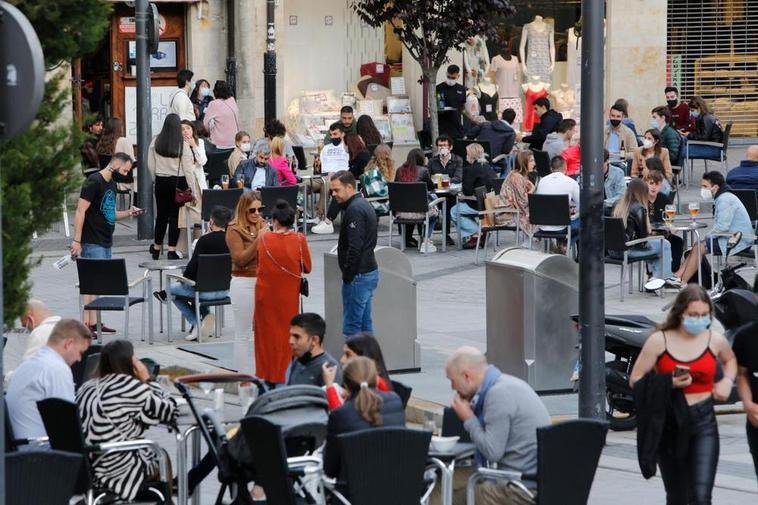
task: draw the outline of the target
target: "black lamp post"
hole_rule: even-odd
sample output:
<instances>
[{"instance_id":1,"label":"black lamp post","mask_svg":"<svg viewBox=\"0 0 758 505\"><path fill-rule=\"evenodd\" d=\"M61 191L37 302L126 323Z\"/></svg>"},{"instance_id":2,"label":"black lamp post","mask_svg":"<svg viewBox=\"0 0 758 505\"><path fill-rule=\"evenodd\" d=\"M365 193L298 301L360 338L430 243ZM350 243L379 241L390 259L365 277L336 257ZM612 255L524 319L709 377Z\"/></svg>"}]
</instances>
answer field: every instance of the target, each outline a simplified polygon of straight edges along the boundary
<instances>
[{"instance_id":1,"label":"black lamp post","mask_svg":"<svg viewBox=\"0 0 758 505\"><path fill-rule=\"evenodd\" d=\"M267 0L267 49L264 55L264 118L266 123L276 118L276 76L277 72L276 65L275 34L275 0Z\"/></svg>"}]
</instances>

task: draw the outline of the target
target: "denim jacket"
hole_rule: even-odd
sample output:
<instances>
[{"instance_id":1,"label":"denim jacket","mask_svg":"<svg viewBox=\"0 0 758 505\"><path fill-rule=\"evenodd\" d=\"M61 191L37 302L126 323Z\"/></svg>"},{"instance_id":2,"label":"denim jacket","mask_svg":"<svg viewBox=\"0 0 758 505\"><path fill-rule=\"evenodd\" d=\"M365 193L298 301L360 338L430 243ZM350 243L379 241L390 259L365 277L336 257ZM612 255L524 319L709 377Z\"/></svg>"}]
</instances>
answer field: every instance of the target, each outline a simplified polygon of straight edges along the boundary
<instances>
[{"instance_id":1,"label":"denim jacket","mask_svg":"<svg viewBox=\"0 0 758 505\"><path fill-rule=\"evenodd\" d=\"M755 241L748 236L754 235L754 230L747 211L742 203L737 196L730 192L726 191L720 191L714 202L714 221L713 228L709 234L716 233L734 233L739 231L748 237L743 237L739 244L732 250L732 254L739 252L746 249L751 246ZM723 237L718 239L722 253L726 251L726 246L727 238Z\"/></svg>"}]
</instances>

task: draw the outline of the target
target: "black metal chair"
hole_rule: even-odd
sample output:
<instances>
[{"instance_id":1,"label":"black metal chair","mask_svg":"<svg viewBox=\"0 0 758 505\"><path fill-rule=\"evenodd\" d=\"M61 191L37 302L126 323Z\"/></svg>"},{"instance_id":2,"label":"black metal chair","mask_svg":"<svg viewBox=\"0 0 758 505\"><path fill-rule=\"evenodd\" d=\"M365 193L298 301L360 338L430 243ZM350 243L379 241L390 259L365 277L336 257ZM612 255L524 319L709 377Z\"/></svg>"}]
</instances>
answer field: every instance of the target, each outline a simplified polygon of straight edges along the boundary
<instances>
[{"instance_id":1,"label":"black metal chair","mask_svg":"<svg viewBox=\"0 0 758 505\"><path fill-rule=\"evenodd\" d=\"M563 229L555 231L536 229L532 237L540 239L566 239L569 245L571 241L571 221L569 199L569 195L548 195L528 194L529 220L530 224L536 227L542 226L563 227ZM569 256L571 248L567 245L566 255ZM532 241L530 239L530 250Z\"/></svg>"},{"instance_id":2,"label":"black metal chair","mask_svg":"<svg viewBox=\"0 0 758 505\"><path fill-rule=\"evenodd\" d=\"M419 243L419 251L423 243L423 238L427 236L429 228L429 218L427 214L430 209L441 205L440 212L443 230L447 230L447 198L439 198L429 201L427 185L423 182L406 183L402 182L388 182L389 210L389 240L388 245L392 248L393 228L395 224L401 224L401 251L405 250L405 239L408 232L407 225L414 225L423 224L423 236ZM414 213L424 216L418 218L398 217L398 213ZM446 241L442 240L442 250L446 252Z\"/></svg>"},{"instance_id":3,"label":"black metal chair","mask_svg":"<svg viewBox=\"0 0 758 505\"><path fill-rule=\"evenodd\" d=\"M445 407L443 410L443 420L441 430L441 434L443 437L458 436L461 443L470 443L471 439L469 434L465 429L463 423L455 412L451 407Z\"/></svg>"},{"instance_id":4,"label":"black metal chair","mask_svg":"<svg viewBox=\"0 0 758 505\"><path fill-rule=\"evenodd\" d=\"M70 500L73 495L77 476L80 470L83 459L81 455L61 451L47 450L36 450L5 454L5 505L68 505Z\"/></svg>"},{"instance_id":5,"label":"black metal chair","mask_svg":"<svg viewBox=\"0 0 758 505\"><path fill-rule=\"evenodd\" d=\"M466 148L471 144L475 143L481 145L487 155L489 160L492 160L492 152L491 145L489 141L480 140L462 139L458 139L454 141L452 152L458 155L463 159L465 165L467 156L466 152Z\"/></svg>"},{"instance_id":6,"label":"black metal chair","mask_svg":"<svg viewBox=\"0 0 758 505\"><path fill-rule=\"evenodd\" d=\"M243 189L236 189L218 190L207 189L202 192L201 220L204 222L209 222L211 212L214 207L219 206L225 207L234 213L237 204L243 193Z\"/></svg>"},{"instance_id":7,"label":"black metal chair","mask_svg":"<svg viewBox=\"0 0 758 505\"><path fill-rule=\"evenodd\" d=\"M480 209L478 222L479 228L475 256L475 264L478 265L479 249L480 242L483 234L485 235L484 254L486 259L488 244L491 238L493 232L496 237L496 248L498 243L497 238L499 231L514 231L517 244L520 236L520 213L517 208L516 210L499 207L489 210L486 209L485 202L487 190L485 186L475 188L475 195L478 207ZM508 214L514 215L514 225L508 224L497 224L496 217Z\"/></svg>"},{"instance_id":8,"label":"black metal chair","mask_svg":"<svg viewBox=\"0 0 758 505\"><path fill-rule=\"evenodd\" d=\"M392 390L400 397L404 410L412 394L413 388L402 383L398 381L391 380Z\"/></svg>"},{"instance_id":9,"label":"black metal chair","mask_svg":"<svg viewBox=\"0 0 758 505\"><path fill-rule=\"evenodd\" d=\"M145 341L145 318L148 317L149 335L149 343L153 344L152 309L152 298L148 294L148 289L150 282L150 277L147 271L140 277L130 284L127 278L126 266L124 258L114 259L96 259L78 258L76 262L78 274L80 298L80 309L96 311L97 317L96 333L98 340L102 342L101 321L101 311L123 311L125 320L124 333L124 338L129 338L130 307L134 305L147 303L147 313L142 305L141 340ZM130 297L129 290L142 284L142 297ZM85 295L92 295L99 296L95 300L81 307L81 297Z\"/></svg>"},{"instance_id":10,"label":"black metal chair","mask_svg":"<svg viewBox=\"0 0 758 505\"><path fill-rule=\"evenodd\" d=\"M304 147L300 145L293 145L292 148L296 158L297 162L297 170L305 170L308 168L307 159L305 153Z\"/></svg>"},{"instance_id":11,"label":"black metal chair","mask_svg":"<svg viewBox=\"0 0 758 505\"><path fill-rule=\"evenodd\" d=\"M496 194L500 194L503 185L505 181L505 178L498 177L498 178L493 179L493 192Z\"/></svg>"},{"instance_id":12,"label":"black metal chair","mask_svg":"<svg viewBox=\"0 0 758 505\"><path fill-rule=\"evenodd\" d=\"M208 151L207 156L208 160L204 167L209 187L213 187L221 184L220 181L222 175L229 175L230 171L227 162L234 149L221 149L223 150Z\"/></svg>"},{"instance_id":13,"label":"black metal chair","mask_svg":"<svg viewBox=\"0 0 758 505\"><path fill-rule=\"evenodd\" d=\"M169 470L169 457L165 450L158 443L145 439L106 443L97 445L87 444L76 404L59 398L51 398L36 402L52 449L81 455L83 463L78 474L74 479L74 494L85 494L85 504L92 505L107 496L113 497L114 493L106 489L99 488L94 484L93 471L89 458L111 453L141 451L149 451L157 458L159 469L159 478L156 482L146 479L137 497L150 498L154 503L157 498L161 504L171 504L171 497L168 493L168 483L171 478Z\"/></svg>"},{"instance_id":14,"label":"black metal chair","mask_svg":"<svg viewBox=\"0 0 758 505\"><path fill-rule=\"evenodd\" d=\"M756 195L756 191L751 189L741 189L739 190L735 189L730 191L739 198L748 213L754 229L758 223L758 199Z\"/></svg>"},{"instance_id":15,"label":"black metal chair","mask_svg":"<svg viewBox=\"0 0 758 505\"><path fill-rule=\"evenodd\" d=\"M372 157L376 148L379 144L367 144L367 149ZM384 142L391 150L392 148L394 143L392 142Z\"/></svg>"},{"instance_id":16,"label":"black metal chair","mask_svg":"<svg viewBox=\"0 0 758 505\"><path fill-rule=\"evenodd\" d=\"M725 126L721 143L715 142L687 140L685 147L685 161L689 161L689 165L690 179L693 175L694 169L694 160L699 159L703 160L705 169L703 170L708 171L708 161L716 161L721 163L723 173L728 172L727 161L727 155L728 145L733 125L733 121L729 121ZM698 157L694 158L689 155L689 147L697 145L715 147L719 149L719 157Z\"/></svg>"},{"instance_id":17,"label":"black metal chair","mask_svg":"<svg viewBox=\"0 0 758 505\"><path fill-rule=\"evenodd\" d=\"M484 468L479 468L469 479L467 487L467 505L474 505L475 487L481 480L507 480L509 486L520 488L524 495L531 498L536 505L586 505L602 451L605 444L608 427L606 422L593 420L579 419L542 427L537 429L537 476L522 475L516 472ZM536 498L522 482L522 478L536 482L538 491Z\"/></svg>"},{"instance_id":18,"label":"black metal chair","mask_svg":"<svg viewBox=\"0 0 758 505\"><path fill-rule=\"evenodd\" d=\"M99 355L102 349L102 344L91 344L82 355L80 360L72 365L71 367L75 388L76 391L85 382L90 378L95 369L97 363L99 359Z\"/></svg>"},{"instance_id":19,"label":"black metal chair","mask_svg":"<svg viewBox=\"0 0 758 505\"><path fill-rule=\"evenodd\" d=\"M437 479L426 482L425 476L431 432L397 427L386 427L369 429L337 436L341 458L341 466L346 479L349 502L339 491L332 491L342 504L370 505L426 503Z\"/></svg>"},{"instance_id":20,"label":"black metal chair","mask_svg":"<svg viewBox=\"0 0 758 505\"><path fill-rule=\"evenodd\" d=\"M283 200L287 202L293 210L297 212L298 206L298 195L301 190L297 184L293 186L282 186L262 187L260 190L262 203L264 207L263 212L264 217L270 218L278 200ZM294 225L296 230L298 229L298 221L296 218Z\"/></svg>"},{"instance_id":21,"label":"black metal chair","mask_svg":"<svg viewBox=\"0 0 758 505\"><path fill-rule=\"evenodd\" d=\"M230 287L232 265L230 254L216 254L204 255L200 254L198 258L198 265L196 278L194 281L177 274L167 274L167 287L166 291L169 299L167 305L167 323L168 341L172 340L172 301L177 298L190 302L194 305L198 324L202 321L200 314L201 307L217 307L232 304L229 295L223 298L208 300L200 299L200 294L206 292L229 291ZM180 282L194 288L195 292L194 297L182 297L171 294L171 285L172 281ZM220 318L216 316L216 322L215 335L220 337L222 324ZM202 342L200 332L198 327L198 342Z\"/></svg>"},{"instance_id":22,"label":"black metal chair","mask_svg":"<svg viewBox=\"0 0 758 505\"><path fill-rule=\"evenodd\" d=\"M16 438L13 429L10 418L10 415L4 395L0 404L2 407L4 415L5 447L7 452L12 452L17 451L19 447L28 445L33 446L45 444L48 442L48 437L26 438Z\"/></svg>"},{"instance_id":23,"label":"black metal chair","mask_svg":"<svg viewBox=\"0 0 758 505\"><path fill-rule=\"evenodd\" d=\"M549 154L545 151L534 149L532 149L533 154L535 162L535 168L540 178L545 177L551 173L551 160Z\"/></svg>"},{"instance_id":24,"label":"black metal chair","mask_svg":"<svg viewBox=\"0 0 758 505\"><path fill-rule=\"evenodd\" d=\"M604 261L607 264L619 265L621 267L620 274L620 301L624 302L624 275L626 267L638 263L638 269L639 289L642 290L643 264L648 261L659 259L655 252L651 252L641 256L629 257L628 252L633 249L636 245L658 240L661 241L666 239L661 235L649 235L648 237L627 241L623 220L619 218L604 217L604 237L606 250ZM629 276L628 285L629 293L632 293L633 272L629 267ZM613 251L624 255L620 259L616 257L610 256L608 251ZM660 256L661 270L663 270L663 254Z\"/></svg>"}]
</instances>

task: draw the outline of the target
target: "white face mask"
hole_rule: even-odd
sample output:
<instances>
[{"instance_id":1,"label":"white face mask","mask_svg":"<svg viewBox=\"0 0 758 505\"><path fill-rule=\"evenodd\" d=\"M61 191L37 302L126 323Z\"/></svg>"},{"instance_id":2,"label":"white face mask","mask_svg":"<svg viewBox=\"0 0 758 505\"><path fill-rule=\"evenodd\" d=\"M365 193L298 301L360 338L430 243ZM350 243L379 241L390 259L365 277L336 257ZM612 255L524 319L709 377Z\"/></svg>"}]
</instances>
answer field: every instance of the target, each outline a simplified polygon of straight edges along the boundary
<instances>
[{"instance_id":1,"label":"white face mask","mask_svg":"<svg viewBox=\"0 0 758 505\"><path fill-rule=\"evenodd\" d=\"M654 143L648 139L644 138L642 142L642 147L645 149L649 149L653 147L654 145Z\"/></svg>"},{"instance_id":2,"label":"white face mask","mask_svg":"<svg viewBox=\"0 0 758 505\"><path fill-rule=\"evenodd\" d=\"M251 144L249 143L242 143L241 145L240 143L240 148L243 152L248 153L251 149Z\"/></svg>"},{"instance_id":3,"label":"white face mask","mask_svg":"<svg viewBox=\"0 0 758 505\"><path fill-rule=\"evenodd\" d=\"M448 86L453 86L457 84L457 81L452 79L447 78L446 81L445 81Z\"/></svg>"},{"instance_id":4,"label":"white face mask","mask_svg":"<svg viewBox=\"0 0 758 505\"><path fill-rule=\"evenodd\" d=\"M704 188L701 188L701 198L705 201L709 201L713 199L713 196L710 189L706 188L702 187Z\"/></svg>"},{"instance_id":5,"label":"white face mask","mask_svg":"<svg viewBox=\"0 0 758 505\"><path fill-rule=\"evenodd\" d=\"M440 156L446 157L450 152L449 148L439 148L439 152Z\"/></svg>"}]
</instances>

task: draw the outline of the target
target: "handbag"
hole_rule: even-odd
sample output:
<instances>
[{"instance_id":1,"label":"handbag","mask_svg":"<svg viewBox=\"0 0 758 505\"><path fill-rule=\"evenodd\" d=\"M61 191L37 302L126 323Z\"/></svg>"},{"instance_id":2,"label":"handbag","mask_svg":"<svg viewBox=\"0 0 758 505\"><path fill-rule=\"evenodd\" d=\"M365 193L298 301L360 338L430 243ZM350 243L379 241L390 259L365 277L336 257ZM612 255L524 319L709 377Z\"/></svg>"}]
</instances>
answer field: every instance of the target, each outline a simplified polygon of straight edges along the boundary
<instances>
[{"instance_id":1,"label":"handbag","mask_svg":"<svg viewBox=\"0 0 758 505\"><path fill-rule=\"evenodd\" d=\"M182 151L180 154L179 162L179 166L177 170L177 180L175 190L175 203L180 206L193 201L194 197L191 188L184 189L178 188L178 178L180 177L181 165L181 158L183 154L183 145L182 147Z\"/></svg>"}]
</instances>

